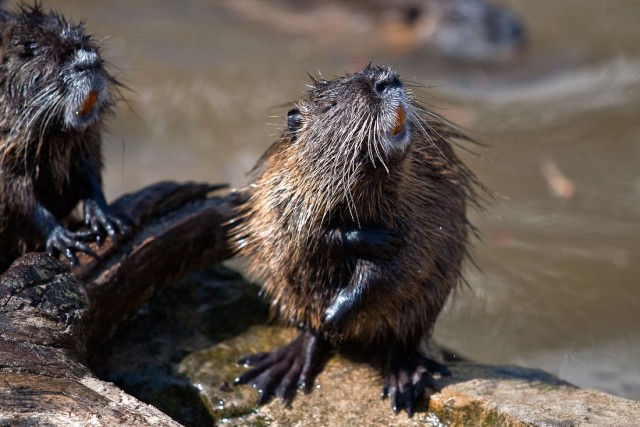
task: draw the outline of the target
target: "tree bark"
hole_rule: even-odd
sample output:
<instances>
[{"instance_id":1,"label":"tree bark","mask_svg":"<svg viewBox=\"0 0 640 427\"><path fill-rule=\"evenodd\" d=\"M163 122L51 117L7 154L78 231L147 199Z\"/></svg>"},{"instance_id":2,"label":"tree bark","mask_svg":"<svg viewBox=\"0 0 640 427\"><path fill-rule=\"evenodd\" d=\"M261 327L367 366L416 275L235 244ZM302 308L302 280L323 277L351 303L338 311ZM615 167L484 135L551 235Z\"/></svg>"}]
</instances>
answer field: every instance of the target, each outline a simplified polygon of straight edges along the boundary
<instances>
[{"instance_id":1,"label":"tree bark","mask_svg":"<svg viewBox=\"0 0 640 427\"><path fill-rule=\"evenodd\" d=\"M111 384L98 380L86 365L87 348L97 348L112 336L119 325L133 314L158 290L197 267L222 261L231 255L225 236L225 223L243 199L239 194L233 193L224 197L211 197L210 193L221 187L204 184L163 182L122 197L113 203L114 208L128 216L134 223L132 235L118 243L108 240L100 247L93 247L100 257L98 261L86 255L80 256L80 264L71 268L66 264L41 253L30 253L18 259L0 278L0 425L160 425L172 426L178 424L160 411L135 399Z\"/></svg>"}]
</instances>

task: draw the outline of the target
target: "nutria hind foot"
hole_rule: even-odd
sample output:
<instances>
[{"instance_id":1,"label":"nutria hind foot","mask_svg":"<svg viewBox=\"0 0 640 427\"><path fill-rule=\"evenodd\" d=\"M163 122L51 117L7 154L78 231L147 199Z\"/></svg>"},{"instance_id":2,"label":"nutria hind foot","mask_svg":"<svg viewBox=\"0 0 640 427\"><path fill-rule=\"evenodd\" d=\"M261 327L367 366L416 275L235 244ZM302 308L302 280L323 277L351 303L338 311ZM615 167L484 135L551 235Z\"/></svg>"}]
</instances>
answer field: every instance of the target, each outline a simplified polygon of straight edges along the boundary
<instances>
[{"instance_id":1,"label":"nutria hind foot","mask_svg":"<svg viewBox=\"0 0 640 427\"><path fill-rule=\"evenodd\" d=\"M261 405L267 403L273 396L277 396L286 404L290 404L295 395L295 391L299 388L309 392L317 375L322 369L330 354L331 346L327 341L319 335L309 330L303 330L292 342L269 353L258 353L247 356L238 362L253 367L235 380L235 384L248 384L259 390L260 396L257 404Z\"/></svg>"},{"instance_id":2,"label":"nutria hind foot","mask_svg":"<svg viewBox=\"0 0 640 427\"><path fill-rule=\"evenodd\" d=\"M413 416L418 401L427 388L436 392L441 389L434 381L433 374L444 376L452 375L446 366L430 359L420 353L416 347L408 347L404 344L397 344L390 347L385 374L385 381L382 393L382 398L390 397L392 409L396 414L405 409L409 417Z\"/></svg>"}]
</instances>

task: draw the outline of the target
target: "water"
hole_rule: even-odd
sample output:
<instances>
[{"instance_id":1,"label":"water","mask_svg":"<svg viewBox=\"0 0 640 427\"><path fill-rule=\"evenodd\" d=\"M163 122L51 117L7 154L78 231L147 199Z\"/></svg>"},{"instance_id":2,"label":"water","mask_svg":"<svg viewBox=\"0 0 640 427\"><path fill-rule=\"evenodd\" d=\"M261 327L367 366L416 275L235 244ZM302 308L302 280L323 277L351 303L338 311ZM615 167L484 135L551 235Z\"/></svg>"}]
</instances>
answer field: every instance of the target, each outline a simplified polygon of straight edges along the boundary
<instances>
[{"instance_id":1,"label":"water","mask_svg":"<svg viewBox=\"0 0 640 427\"><path fill-rule=\"evenodd\" d=\"M447 64L422 51L398 51L345 40L338 48L276 32L266 26L245 20L218 4L224 0L152 0L96 2L66 0L49 3L74 21L86 17L88 29L102 40L103 51L122 82L131 88L110 125L105 147L105 185L108 199L159 180L228 182L238 186L246 182L245 174L278 132L289 102L300 97L308 81L307 72L335 76L360 67L370 59L396 66L404 78L430 87L420 97L489 146L475 148L479 155L460 154L497 195L485 214L472 214L484 238L473 250L480 270L466 269L470 288L460 289L439 320L435 336L446 345L477 362L510 363L542 368L578 385L640 400L640 305L637 288L640 284L640 38L640 2L613 2L593 0L537 1L514 0L508 3L523 16L530 33L529 50L519 63L503 66Z\"/></svg>"}]
</instances>

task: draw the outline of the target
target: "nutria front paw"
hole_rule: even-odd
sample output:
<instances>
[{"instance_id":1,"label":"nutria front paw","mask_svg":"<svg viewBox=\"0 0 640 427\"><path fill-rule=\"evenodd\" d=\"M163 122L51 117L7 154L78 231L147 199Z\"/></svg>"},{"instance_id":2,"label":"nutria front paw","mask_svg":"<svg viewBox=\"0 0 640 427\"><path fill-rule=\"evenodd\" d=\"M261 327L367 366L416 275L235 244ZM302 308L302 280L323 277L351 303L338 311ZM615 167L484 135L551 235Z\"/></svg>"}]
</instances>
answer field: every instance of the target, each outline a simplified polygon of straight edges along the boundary
<instances>
[{"instance_id":1,"label":"nutria front paw","mask_svg":"<svg viewBox=\"0 0 640 427\"><path fill-rule=\"evenodd\" d=\"M389 357L385 377L385 381L382 393L382 398L390 398L392 409L396 414L405 409L409 417L413 416L418 401L426 390L429 389L435 392L441 389L434 381L433 375L438 374L445 376L451 375L447 367L424 356L416 349L404 349L400 346L393 346L389 352Z\"/></svg>"},{"instance_id":2,"label":"nutria front paw","mask_svg":"<svg viewBox=\"0 0 640 427\"><path fill-rule=\"evenodd\" d=\"M342 233L343 243L343 247L354 255L368 259L375 258L383 260L389 260L392 256L396 254L402 242L402 238L393 230L380 228L358 228L349 230Z\"/></svg>"},{"instance_id":3,"label":"nutria front paw","mask_svg":"<svg viewBox=\"0 0 640 427\"><path fill-rule=\"evenodd\" d=\"M322 317L322 322L324 329L328 332L340 331L353 316L354 314L354 307L358 306L361 295L358 292L355 296L350 288L349 288L340 291L325 311Z\"/></svg>"},{"instance_id":4,"label":"nutria front paw","mask_svg":"<svg viewBox=\"0 0 640 427\"><path fill-rule=\"evenodd\" d=\"M260 392L259 405L266 404L273 396L277 396L287 405L294 399L296 389L301 388L306 392L310 391L315 377L324 365L330 346L323 338L310 331L302 331L292 342L269 353L257 353L244 358L238 363L253 367L235 380L235 384L249 384Z\"/></svg>"},{"instance_id":5,"label":"nutria front paw","mask_svg":"<svg viewBox=\"0 0 640 427\"><path fill-rule=\"evenodd\" d=\"M95 239L95 235L91 232L72 232L61 226L57 226L51 232L48 237L46 243L46 251L50 256L55 257L62 253L68 258L72 265L78 265L78 259L74 251L80 251L88 254L98 260L99 256L84 243Z\"/></svg>"},{"instance_id":6,"label":"nutria front paw","mask_svg":"<svg viewBox=\"0 0 640 427\"><path fill-rule=\"evenodd\" d=\"M357 261L355 268L352 272L350 280L346 286L340 286L339 290L325 310L322 316L322 326L325 332L334 333L340 333L360 310L366 310L367 305L366 301L373 295L379 295L388 289L388 278L377 266L375 261L361 259Z\"/></svg>"},{"instance_id":7,"label":"nutria front paw","mask_svg":"<svg viewBox=\"0 0 640 427\"><path fill-rule=\"evenodd\" d=\"M118 235L125 235L130 231L131 225L130 221L118 216L107 207L100 207L96 201L90 199L84 201L84 223L91 231L95 237L98 245L102 245L106 233L114 242L118 242Z\"/></svg>"}]
</instances>

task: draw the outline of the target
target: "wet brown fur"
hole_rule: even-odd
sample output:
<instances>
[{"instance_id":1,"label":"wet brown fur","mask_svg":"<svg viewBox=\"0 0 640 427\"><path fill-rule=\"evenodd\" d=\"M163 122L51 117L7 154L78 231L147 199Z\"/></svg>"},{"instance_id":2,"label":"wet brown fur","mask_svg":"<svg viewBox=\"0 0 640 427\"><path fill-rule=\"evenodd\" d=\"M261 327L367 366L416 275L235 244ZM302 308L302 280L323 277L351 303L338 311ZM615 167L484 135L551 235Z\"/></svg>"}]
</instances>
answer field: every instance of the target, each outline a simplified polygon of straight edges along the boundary
<instances>
[{"instance_id":1,"label":"wet brown fur","mask_svg":"<svg viewBox=\"0 0 640 427\"><path fill-rule=\"evenodd\" d=\"M37 2L34 6L21 6L17 12L0 11L0 151L0 265L29 250L42 249L46 238L33 222L33 212L37 202L45 207L58 221L63 221L80 200L91 197L91 180L95 179L101 185L100 171L102 167L101 148L101 134L104 116L112 110L116 81L99 66L100 91L97 111L83 124L73 117L73 112L81 109L89 87L75 68L74 57L79 49L97 53L98 47L90 36L85 35L83 25L71 25L61 16L53 12L45 13Z\"/></svg>"},{"instance_id":2,"label":"wet brown fur","mask_svg":"<svg viewBox=\"0 0 640 427\"><path fill-rule=\"evenodd\" d=\"M301 129L294 133L286 130L257 163L255 182L247 189L251 197L238 216L238 224L233 231L237 252L250 257L249 272L264 281L264 291L271 301L273 312L288 324L323 332L323 315L342 287L359 274L381 276L380 284L366 295L366 303L332 340L343 339L362 343L415 342L430 331L449 294L461 280L461 268L472 227L466 216L467 205L476 201L477 180L453 152L452 139L466 139L460 132L423 106L407 92L406 114L410 129L409 143L400 153L385 145L384 140L375 136L387 132L390 123L388 106L378 105L370 93L370 76L391 70L371 66L362 71L331 82L315 81L307 99L296 103L303 117ZM345 229L362 226L377 227L394 230L403 238L403 244L389 261L348 258L325 238L328 228Z\"/></svg>"}]
</instances>

